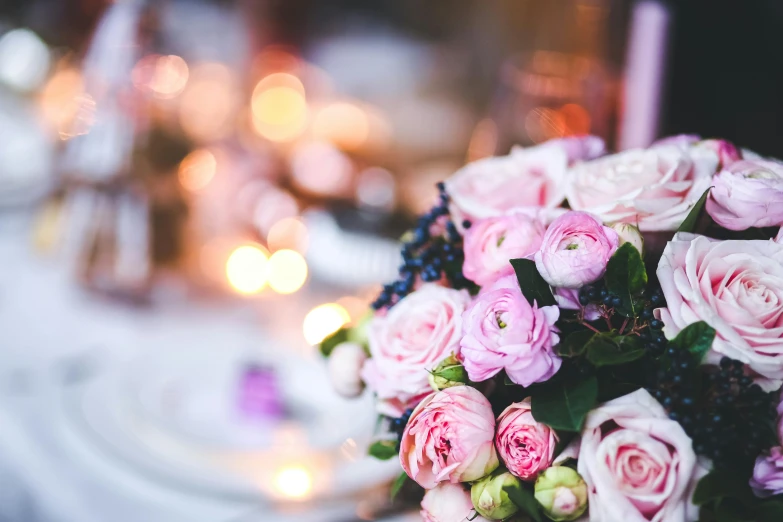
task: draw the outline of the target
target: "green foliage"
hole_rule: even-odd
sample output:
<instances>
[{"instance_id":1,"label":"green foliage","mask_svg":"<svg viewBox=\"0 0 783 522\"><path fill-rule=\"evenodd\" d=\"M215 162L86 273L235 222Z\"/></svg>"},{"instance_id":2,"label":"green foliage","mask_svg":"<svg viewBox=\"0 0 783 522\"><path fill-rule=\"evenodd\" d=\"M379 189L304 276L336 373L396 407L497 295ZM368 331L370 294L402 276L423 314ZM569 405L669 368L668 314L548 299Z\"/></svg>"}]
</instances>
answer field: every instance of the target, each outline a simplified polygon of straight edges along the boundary
<instances>
[{"instance_id":1,"label":"green foliage","mask_svg":"<svg viewBox=\"0 0 783 522\"><path fill-rule=\"evenodd\" d=\"M645 267L640 253L631 243L626 243L619 247L608 263L605 278L607 290L621 298L622 304L615 308L617 312L627 317L633 317L637 315L641 307L639 296L647 284L648 279Z\"/></svg>"},{"instance_id":2,"label":"green foliage","mask_svg":"<svg viewBox=\"0 0 783 522\"><path fill-rule=\"evenodd\" d=\"M544 518L542 514L540 506L534 496L533 492L521 486L518 485L514 486L505 486L503 489L506 493L511 501L519 508L520 512L526 514L536 522L543 522Z\"/></svg>"},{"instance_id":3,"label":"green foliage","mask_svg":"<svg viewBox=\"0 0 783 522\"><path fill-rule=\"evenodd\" d=\"M390 497L393 502L409 478L407 474L403 471L395 480L391 487L390 492Z\"/></svg>"},{"instance_id":4,"label":"green foliage","mask_svg":"<svg viewBox=\"0 0 783 522\"><path fill-rule=\"evenodd\" d=\"M779 497L763 500L754 496L749 486L749 473L744 473L724 469L712 471L700 480L693 495L693 502L701 507L699 522L779 522L783 520L783 498Z\"/></svg>"},{"instance_id":5,"label":"green foliage","mask_svg":"<svg viewBox=\"0 0 783 522\"><path fill-rule=\"evenodd\" d=\"M693 232L695 229L702 211L705 205L707 198L712 187L710 187L704 192L691 209L685 219L677 230L677 232Z\"/></svg>"},{"instance_id":6,"label":"green foliage","mask_svg":"<svg viewBox=\"0 0 783 522\"><path fill-rule=\"evenodd\" d=\"M558 354L563 357L576 357L582 355L586 349L588 344L597 334L591 330L585 329L576 331L564 337L557 347Z\"/></svg>"},{"instance_id":7,"label":"green foliage","mask_svg":"<svg viewBox=\"0 0 783 522\"><path fill-rule=\"evenodd\" d=\"M323 356L328 357L337 345L347 341L351 330L347 328L341 328L327 337L320 343L320 350Z\"/></svg>"},{"instance_id":8,"label":"green foliage","mask_svg":"<svg viewBox=\"0 0 783 522\"><path fill-rule=\"evenodd\" d=\"M509 261L513 267L518 281L523 294L531 305L536 302L538 307L548 306L557 304L548 284L541 276L537 269L534 261L527 259L513 259Z\"/></svg>"},{"instance_id":9,"label":"green foliage","mask_svg":"<svg viewBox=\"0 0 783 522\"><path fill-rule=\"evenodd\" d=\"M397 456L398 455L397 442L390 440L381 440L373 443L369 448L368 454L380 460L388 460Z\"/></svg>"},{"instance_id":10,"label":"green foliage","mask_svg":"<svg viewBox=\"0 0 783 522\"><path fill-rule=\"evenodd\" d=\"M597 367L624 364L634 361L644 356L645 350L638 336L622 336L611 333L603 333L599 334L594 334L585 348L588 361Z\"/></svg>"},{"instance_id":11,"label":"green foliage","mask_svg":"<svg viewBox=\"0 0 783 522\"><path fill-rule=\"evenodd\" d=\"M687 326L670 343L682 350L688 350L698 362L701 362L713 343L716 333L715 329L710 326L704 321L700 321Z\"/></svg>"},{"instance_id":12,"label":"green foliage","mask_svg":"<svg viewBox=\"0 0 783 522\"><path fill-rule=\"evenodd\" d=\"M536 420L545 424L556 430L573 431L580 431L587 413L596 405L598 393L598 383L595 375L585 379L564 381L560 380L551 381L537 388L533 393L531 401L532 413Z\"/></svg>"}]
</instances>

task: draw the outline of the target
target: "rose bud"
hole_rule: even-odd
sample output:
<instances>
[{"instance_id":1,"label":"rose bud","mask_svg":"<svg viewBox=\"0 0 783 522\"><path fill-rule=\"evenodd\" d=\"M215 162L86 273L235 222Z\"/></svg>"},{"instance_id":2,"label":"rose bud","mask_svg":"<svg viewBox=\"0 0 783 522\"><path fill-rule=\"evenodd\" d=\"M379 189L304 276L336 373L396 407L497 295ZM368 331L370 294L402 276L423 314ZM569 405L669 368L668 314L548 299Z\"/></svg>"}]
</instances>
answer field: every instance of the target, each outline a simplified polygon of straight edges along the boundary
<instances>
[{"instance_id":1,"label":"rose bud","mask_svg":"<svg viewBox=\"0 0 783 522\"><path fill-rule=\"evenodd\" d=\"M779 447L774 447L766 454L759 456L756 460L752 477L750 481L750 485L755 495L761 498L765 498L777 495L783 493L783 448Z\"/></svg>"},{"instance_id":2,"label":"rose bud","mask_svg":"<svg viewBox=\"0 0 783 522\"><path fill-rule=\"evenodd\" d=\"M523 480L532 482L540 472L549 467L552 463L558 439L556 433L546 425L538 422L533 418L530 397L518 403L513 403L502 412L497 421L496 447L501 459L512 474Z\"/></svg>"},{"instance_id":3,"label":"rose bud","mask_svg":"<svg viewBox=\"0 0 783 522\"><path fill-rule=\"evenodd\" d=\"M495 418L489 401L477 389L463 385L449 388L426 396L412 413L403 433L400 445L400 462L407 475L427 490L446 480L452 483L475 481L496 469L499 463L494 444Z\"/></svg>"},{"instance_id":4,"label":"rose bud","mask_svg":"<svg viewBox=\"0 0 783 522\"><path fill-rule=\"evenodd\" d=\"M360 344L348 342L344 342L335 347L328 359L327 366L329 375L333 388L342 396L347 398L358 397L365 387L360 375L361 369L367 357L365 350Z\"/></svg>"},{"instance_id":5,"label":"rose bud","mask_svg":"<svg viewBox=\"0 0 783 522\"><path fill-rule=\"evenodd\" d=\"M497 520L502 520L516 513L519 508L509 497L504 488L509 487L520 487L520 481L509 472L499 470L475 483L473 485L471 489L471 497L474 507L479 514L487 518Z\"/></svg>"},{"instance_id":6,"label":"rose bud","mask_svg":"<svg viewBox=\"0 0 783 522\"><path fill-rule=\"evenodd\" d=\"M610 228L616 232L618 236L620 246L626 243L631 243L642 255L644 251L644 238L639 229L635 225L628 223L615 223L610 225Z\"/></svg>"},{"instance_id":7,"label":"rose bud","mask_svg":"<svg viewBox=\"0 0 783 522\"><path fill-rule=\"evenodd\" d=\"M604 275L608 261L617 249L619 241L617 232L605 226L594 216L585 212L571 211L555 219L546 231L541 248L535 255L536 266L543 279L553 287L578 288L595 281Z\"/></svg>"},{"instance_id":8,"label":"rose bud","mask_svg":"<svg viewBox=\"0 0 783 522\"><path fill-rule=\"evenodd\" d=\"M535 497L544 510L545 514L555 522L568 522L579 518L585 511L587 507L587 486L581 476L574 469L564 466L553 466L544 471L538 478L535 485Z\"/></svg>"},{"instance_id":9,"label":"rose bud","mask_svg":"<svg viewBox=\"0 0 783 522\"><path fill-rule=\"evenodd\" d=\"M468 381L467 372L457 358L452 354L438 364L434 370L430 373L429 382L434 391L439 391L447 388L464 384Z\"/></svg>"},{"instance_id":10,"label":"rose bud","mask_svg":"<svg viewBox=\"0 0 783 522\"><path fill-rule=\"evenodd\" d=\"M465 490L462 484L453 484L445 482L427 491L421 503L421 515L424 522L487 522L485 518L477 516L473 513L474 509L469 492Z\"/></svg>"},{"instance_id":11,"label":"rose bud","mask_svg":"<svg viewBox=\"0 0 783 522\"><path fill-rule=\"evenodd\" d=\"M745 160L732 163L715 175L711 192L706 204L706 210L719 226L736 231L756 227L780 226L783 222L783 163L777 161L761 160Z\"/></svg>"}]
</instances>

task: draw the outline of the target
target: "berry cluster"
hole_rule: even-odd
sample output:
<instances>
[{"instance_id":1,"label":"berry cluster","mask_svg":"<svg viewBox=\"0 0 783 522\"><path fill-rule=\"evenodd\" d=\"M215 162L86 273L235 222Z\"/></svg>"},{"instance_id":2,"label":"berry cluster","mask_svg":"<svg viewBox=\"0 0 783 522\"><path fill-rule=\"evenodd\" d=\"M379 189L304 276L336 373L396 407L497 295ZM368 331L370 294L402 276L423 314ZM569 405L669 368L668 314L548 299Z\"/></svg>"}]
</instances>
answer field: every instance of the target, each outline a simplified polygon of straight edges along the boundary
<instances>
[{"instance_id":1,"label":"berry cluster","mask_svg":"<svg viewBox=\"0 0 783 522\"><path fill-rule=\"evenodd\" d=\"M472 284L463 276L462 269L464 258L461 234L454 223L448 217L449 198L444 183L436 184L439 191L439 202L430 211L419 218L416 227L408 234L401 251L403 263L399 269L400 278L396 281L385 285L379 296L372 304L373 310L391 306L411 292L418 276L425 282L434 282L446 277L451 287L459 289L468 287ZM462 223L464 228L469 228L471 224L468 220Z\"/></svg>"},{"instance_id":2,"label":"berry cluster","mask_svg":"<svg viewBox=\"0 0 783 522\"><path fill-rule=\"evenodd\" d=\"M717 465L751 461L762 451L774 443L774 433L768 425L768 418L774 418L777 401L776 393L767 393L747 375L743 362L724 357L718 366L701 366L703 379L698 379L698 374L692 371L698 364L689 353L671 347L666 351L672 362L670 370L659 370L659 379L654 394L669 413L670 419L678 421L693 440L696 453L711 458Z\"/></svg>"},{"instance_id":3,"label":"berry cluster","mask_svg":"<svg viewBox=\"0 0 783 522\"><path fill-rule=\"evenodd\" d=\"M579 301L582 306L588 306L592 304L597 305L603 305L608 307L619 306L623 303L620 297L612 294L606 289L602 280L600 280L590 285L586 285L580 288L579 293Z\"/></svg>"},{"instance_id":4,"label":"berry cluster","mask_svg":"<svg viewBox=\"0 0 783 522\"><path fill-rule=\"evenodd\" d=\"M390 431L397 435L398 443L398 447L401 442L404 430L413 411L413 409L407 409L401 417L391 419ZM398 449L399 452L399 446Z\"/></svg>"}]
</instances>

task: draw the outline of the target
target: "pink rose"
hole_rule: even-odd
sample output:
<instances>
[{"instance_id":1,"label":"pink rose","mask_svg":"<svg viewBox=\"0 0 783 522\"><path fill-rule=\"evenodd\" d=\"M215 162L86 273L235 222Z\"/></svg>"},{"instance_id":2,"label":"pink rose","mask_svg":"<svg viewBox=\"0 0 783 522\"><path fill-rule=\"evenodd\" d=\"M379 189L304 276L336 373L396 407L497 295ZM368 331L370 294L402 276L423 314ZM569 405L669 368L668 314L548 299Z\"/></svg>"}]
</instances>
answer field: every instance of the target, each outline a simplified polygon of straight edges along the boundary
<instances>
[{"instance_id":1,"label":"pink rose","mask_svg":"<svg viewBox=\"0 0 783 522\"><path fill-rule=\"evenodd\" d=\"M519 403L514 403L505 409L498 418L498 425L495 444L501 459L512 474L526 481L534 481L538 474L550 466L554 457L554 451L558 441L556 433L547 426L536 421L533 417L531 410L531 402L529 398Z\"/></svg>"},{"instance_id":2,"label":"pink rose","mask_svg":"<svg viewBox=\"0 0 783 522\"><path fill-rule=\"evenodd\" d=\"M504 369L512 381L523 386L546 381L558 371L562 362L552 349L559 341L555 324L559 316L559 309L555 306L531 306L522 294L515 276L506 276L490 286L484 288L463 315L463 337L460 343L460 356L470 379L476 382L487 380Z\"/></svg>"},{"instance_id":3,"label":"pink rose","mask_svg":"<svg viewBox=\"0 0 783 522\"><path fill-rule=\"evenodd\" d=\"M625 222L637 225L641 231L662 231L675 230L683 221L692 207L708 188L719 163L718 154L706 147L685 147L670 143L663 143L647 149L631 150L577 165L571 169L570 182L565 190L571 209L588 211L596 215L604 222Z\"/></svg>"},{"instance_id":4,"label":"pink rose","mask_svg":"<svg viewBox=\"0 0 783 522\"><path fill-rule=\"evenodd\" d=\"M721 226L731 230L743 230L752 227L780 226L783 222L783 163L764 160L746 160L732 163L717 174L713 180L713 186L706 204L707 213Z\"/></svg>"},{"instance_id":5,"label":"pink rose","mask_svg":"<svg viewBox=\"0 0 783 522\"><path fill-rule=\"evenodd\" d=\"M753 475L750 481L750 485L756 497L765 498L783 493L783 448L779 447L773 447L768 454L758 457L755 463Z\"/></svg>"},{"instance_id":6,"label":"pink rose","mask_svg":"<svg viewBox=\"0 0 783 522\"><path fill-rule=\"evenodd\" d=\"M554 287L579 288L600 278L604 275L608 261L616 250L619 243L618 234L612 229L603 225L596 217L584 212L568 212L553 221L547 230L540 249L535 255L535 260L538 271L547 282Z\"/></svg>"},{"instance_id":7,"label":"pink rose","mask_svg":"<svg viewBox=\"0 0 783 522\"><path fill-rule=\"evenodd\" d=\"M443 482L436 487L427 491L421 503L421 515L424 522L487 522L485 518L478 516L474 517L474 510L469 491L465 490L461 484L454 484L447 482Z\"/></svg>"},{"instance_id":8,"label":"pink rose","mask_svg":"<svg viewBox=\"0 0 783 522\"><path fill-rule=\"evenodd\" d=\"M579 289L563 288L555 288L553 294L559 308L567 310L584 310L584 317L589 321L593 321L597 319L601 316L601 312L596 304L590 304L583 307L579 301Z\"/></svg>"},{"instance_id":9,"label":"pink rose","mask_svg":"<svg viewBox=\"0 0 783 522\"><path fill-rule=\"evenodd\" d=\"M473 223L464 235L464 247L465 259L463 267L463 275L482 287L492 282L501 276L513 274L514 270L509 261L515 258L531 257L539 248L545 229L543 223L532 213L517 211L501 216L482 219Z\"/></svg>"},{"instance_id":10,"label":"pink rose","mask_svg":"<svg viewBox=\"0 0 783 522\"><path fill-rule=\"evenodd\" d=\"M717 363L723 355L742 361L759 374L772 379L783 379L783 246L769 240L742 240L716 241L690 234L677 234L667 245L658 266L657 273L668 308L659 309L656 313L663 322L665 336L672 338L687 325L702 320L714 328L717 334L706 362Z\"/></svg>"},{"instance_id":11,"label":"pink rose","mask_svg":"<svg viewBox=\"0 0 783 522\"><path fill-rule=\"evenodd\" d=\"M452 206L451 210L456 223L460 224L465 219L474 220L501 215L512 209L524 207L533 208L556 208L564 199L564 187L568 166L576 161L600 156L604 150L604 143L599 137L586 137L555 140L529 148L514 148L508 156L486 158L466 165L446 182L447 191L451 198Z\"/></svg>"},{"instance_id":12,"label":"pink rose","mask_svg":"<svg viewBox=\"0 0 783 522\"><path fill-rule=\"evenodd\" d=\"M646 390L640 390L601 405L588 415L583 431L578 464L578 471L588 485L590 522L683 522L696 519L690 511L690 488L699 471L691 440L677 422L668 419L665 410Z\"/></svg>"},{"instance_id":13,"label":"pink rose","mask_svg":"<svg viewBox=\"0 0 783 522\"><path fill-rule=\"evenodd\" d=\"M371 358L366 361L362 369L362 380L379 396L379 412L392 416L400 416L406 408L413 406L418 400L431 391L428 381L428 370L432 370L440 361L459 350L462 326L462 314L471 300L467 291L450 289L433 284L425 284L392 307L385 316L377 315L368 326L368 340Z\"/></svg>"},{"instance_id":14,"label":"pink rose","mask_svg":"<svg viewBox=\"0 0 783 522\"><path fill-rule=\"evenodd\" d=\"M493 471L499 463L494 444L495 420L489 401L476 389L468 386L456 386L428 395L414 410L405 428L401 443L400 460L405 473L423 487L429 490L444 480L453 483L474 481Z\"/></svg>"}]
</instances>

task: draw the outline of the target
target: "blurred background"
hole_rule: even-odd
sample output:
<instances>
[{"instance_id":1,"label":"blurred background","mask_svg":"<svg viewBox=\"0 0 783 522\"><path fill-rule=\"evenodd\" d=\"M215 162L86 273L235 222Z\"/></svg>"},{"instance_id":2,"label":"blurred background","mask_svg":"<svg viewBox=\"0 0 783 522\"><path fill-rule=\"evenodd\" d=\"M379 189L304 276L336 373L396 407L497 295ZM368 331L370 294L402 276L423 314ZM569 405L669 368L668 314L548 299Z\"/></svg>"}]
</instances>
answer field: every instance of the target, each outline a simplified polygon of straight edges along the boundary
<instances>
[{"instance_id":1,"label":"blurred background","mask_svg":"<svg viewBox=\"0 0 783 522\"><path fill-rule=\"evenodd\" d=\"M370 395L347 401L333 392L316 344L343 326L359 324L384 281L394 279L399 263L397 239L434 200L435 184L469 161L563 136L597 134L615 151L647 145L663 134L688 133L724 137L764 155L781 155L783 58L777 49L783 14L779 0L666 2L655 0L328 0L4 0L0 5L0 522L194 522L416 520L416 498L389 503L388 485L401 471L395 462L380 463L364 456L377 426Z\"/></svg>"}]
</instances>

